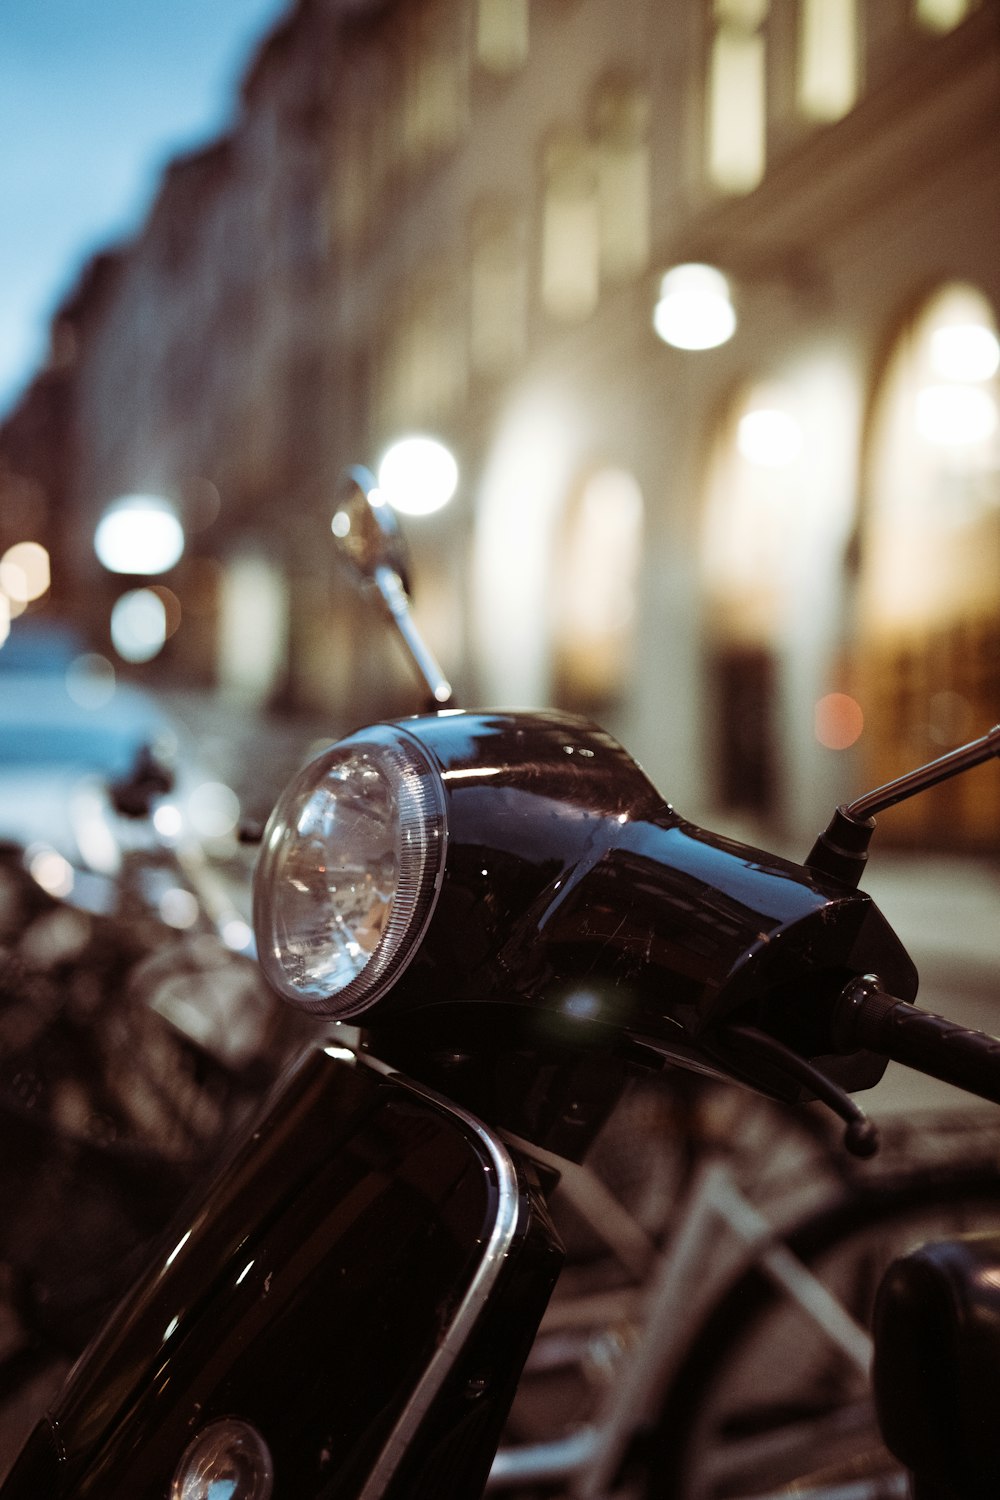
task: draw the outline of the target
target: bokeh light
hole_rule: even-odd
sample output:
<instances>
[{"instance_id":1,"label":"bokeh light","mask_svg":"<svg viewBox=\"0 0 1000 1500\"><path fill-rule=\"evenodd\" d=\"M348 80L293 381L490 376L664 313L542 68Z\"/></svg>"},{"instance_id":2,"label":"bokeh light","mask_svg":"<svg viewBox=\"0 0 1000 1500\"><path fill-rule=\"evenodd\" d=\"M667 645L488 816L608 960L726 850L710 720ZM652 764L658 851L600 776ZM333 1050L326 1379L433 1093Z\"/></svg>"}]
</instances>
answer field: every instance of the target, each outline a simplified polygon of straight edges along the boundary
<instances>
[{"instance_id":1,"label":"bokeh light","mask_svg":"<svg viewBox=\"0 0 1000 1500\"><path fill-rule=\"evenodd\" d=\"M191 928L197 923L199 914L199 905L196 897L192 892L181 887L170 887L161 896L158 905L159 914L164 923L174 928L183 930Z\"/></svg>"},{"instance_id":2,"label":"bokeh light","mask_svg":"<svg viewBox=\"0 0 1000 1500\"><path fill-rule=\"evenodd\" d=\"M990 438L998 425L997 405L991 392L976 385L954 384L929 385L917 393L916 402L916 423L919 434L929 443L949 447L971 446Z\"/></svg>"},{"instance_id":3,"label":"bokeh light","mask_svg":"<svg viewBox=\"0 0 1000 1500\"><path fill-rule=\"evenodd\" d=\"M848 694L834 692L824 696L816 703L814 717L815 736L818 742L826 748L834 750L844 750L856 743L862 734L864 726L863 712L858 702Z\"/></svg>"},{"instance_id":4,"label":"bokeh light","mask_svg":"<svg viewBox=\"0 0 1000 1500\"><path fill-rule=\"evenodd\" d=\"M193 532L204 531L214 523L221 511L221 497L217 486L207 477L198 475L190 478L183 483L183 509L188 531Z\"/></svg>"},{"instance_id":5,"label":"bokeh light","mask_svg":"<svg viewBox=\"0 0 1000 1500\"><path fill-rule=\"evenodd\" d=\"M79 707L90 710L100 709L110 702L116 690L117 682L115 668L107 658L98 653L85 653L73 660L67 671L65 681L68 695Z\"/></svg>"},{"instance_id":6,"label":"bokeh light","mask_svg":"<svg viewBox=\"0 0 1000 1500\"><path fill-rule=\"evenodd\" d=\"M445 445L436 439L424 436L414 436L399 440L389 448L381 461L378 471L379 489L384 499L397 511L411 515L427 515L443 507L454 495L458 482L458 466L454 457Z\"/></svg>"},{"instance_id":7,"label":"bokeh light","mask_svg":"<svg viewBox=\"0 0 1000 1500\"><path fill-rule=\"evenodd\" d=\"M112 641L116 651L125 660L134 664L151 660L160 652L167 638L167 614L163 601L152 588L129 590L118 599L112 609L110 629Z\"/></svg>"},{"instance_id":8,"label":"bokeh light","mask_svg":"<svg viewBox=\"0 0 1000 1500\"><path fill-rule=\"evenodd\" d=\"M111 572L142 575L153 575L166 572L178 562L184 550L184 531L175 507L159 496L136 494L120 498L107 508L95 531L94 546L99 560Z\"/></svg>"},{"instance_id":9,"label":"bokeh light","mask_svg":"<svg viewBox=\"0 0 1000 1500\"><path fill-rule=\"evenodd\" d=\"M934 371L944 379L959 382L973 382L989 380L1000 368L1000 341L992 329L977 323L943 325L932 332L930 340L930 359Z\"/></svg>"},{"instance_id":10,"label":"bokeh light","mask_svg":"<svg viewBox=\"0 0 1000 1500\"><path fill-rule=\"evenodd\" d=\"M197 833L204 838L224 838L233 832L239 820L240 806L238 797L231 788L220 782L205 782L194 789L189 798L188 812L191 823Z\"/></svg>"},{"instance_id":11,"label":"bokeh light","mask_svg":"<svg viewBox=\"0 0 1000 1500\"><path fill-rule=\"evenodd\" d=\"M151 590L160 600L163 605L165 618L165 631L167 638L173 635L180 627L182 616L182 606L176 593L164 584L151 585Z\"/></svg>"},{"instance_id":12,"label":"bokeh light","mask_svg":"<svg viewBox=\"0 0 1000 1500\"><path fill-rule=\"evenodd\" d=\"M220 935L225 946L232 951L243 953L251 951L254 945L254 935L251 927L245 920L238 916L232 916L225 920L220 931Z\"/></svg>"},{"instance_id":13,"label":"bokeh light","mask_svg":"<svg viewBox=\"0 0 1000 1500\"><path fill-rule=\"evenodd\" d=\"M738 422L737 445L741 453L749 462L762 467L776 468L789 467L801 453L803 442L801 429L793 417L785 411L775 408L757 408L746 413Z\"/></svg>"},{"instance_id":14,"label":"bokeh light","mask_svg":"<svg viewBox=\"0 0 1000 1500\"><path fill-rule=\"evenodd\" d=\"M44 846L40 846L28 851L28 865L29 873L39 886L52 896L61 900L72 893L74 882L74 873L72 867L66 859L55 850Z\"/></svg>"},{"instance_id":15,"label":"bokeh light","mask_svg":"<svg viewBox=\"0 0 1000 1500\"><path fill-rule=\"evenodd\" d=\"M31 541L25 541L10 546L0 559L0 590L13 602L22 606L39 598L49 589L51 581L50 557L47 551L41 544Z\"/></svg>"},{"instance_id":16,"label":"bokeh light","mask_svg":"<svg viewBox=\"0 0 1000 1500\"><path fill-rule=\"evenodd\" d=\"M159 835L163 838L169 840L178 838L183 829L183 816L178 805L173 802L162 802L155 809L153 813L153 823Z\"/></svg>"},{"instance_id":17,"label":"bokeh light","mask_svg":"<svg viewBox=\"0 0 1000 1500\"><path fill-rule=\"evenodd\" d=\"M686 350L705 350L723 345L736 331L737 321L726 277L713 266L700 263L685 263L672 268L662 277L659 299L654 307L653 326L658 336L669 345Z\"/></svg>"}]
</instances>

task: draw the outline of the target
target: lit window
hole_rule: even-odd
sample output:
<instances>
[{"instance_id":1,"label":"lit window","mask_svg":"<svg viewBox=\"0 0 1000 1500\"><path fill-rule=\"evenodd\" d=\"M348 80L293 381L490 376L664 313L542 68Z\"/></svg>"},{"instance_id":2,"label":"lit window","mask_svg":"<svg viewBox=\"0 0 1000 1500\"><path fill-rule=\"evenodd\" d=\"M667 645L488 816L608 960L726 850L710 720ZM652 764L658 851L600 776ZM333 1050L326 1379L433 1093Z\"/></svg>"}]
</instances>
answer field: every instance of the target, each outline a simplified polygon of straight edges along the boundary
<instances>
[{"instance_id":1,"label":"lit window","mask_svg":"<svg viewBox=\"0 0 1000 1500\"><path fill-rule=\"evenodd\" d=\"M873 622L881 629L918 628L926 619L998 608L998 576L994 561L998 508L996 476L1000 469L997 362L1000 357L995 320L987 300L972 287L960 284L943 289L899 338L882 387L874 421L870 479L871 510L867 520L867 594Z\"/></svg>"},{"instance_id":2,"label":"lit window","mask_svg":"<svg viewBox=\"0 0 1000 1500\"><path fill-rule=\"evenodd\" d=\"M216 604L219 676L226 691L249 702L263 703L276 687L287 659L289 608L287 579L272 559L252 552L229 558L219 577Z\"/></svg>"},{"instance_id":3,"label":"lit window","mask_svg":"<svg viewBox=\"0 0 1000 1500\"><path fill-rule=\"evenodd\" d=\"M567 507L557 539L553 585L553 685L556 699L572 707L596 709L614 701L621 693L632 652L635 623L636 590L641 552L644 507L641 492L631 473L607 467L592 474Z\"/></svg>"},{"instance_id":4,"label":"lit window","mask_svg":"<svg viewBox=\"0 0 1000 1500\"><path fill-rule=\"evenodd\" d=\"M788 602L788 573L808 511L802 504L802 460L805 448L791 390L762 384L747 392L730 412L719 436L709 475L703 537L705 589L722 632L749 643L772 641Z\"/></svg>"},{"instance_id":5,"label":"lit window","mask_svg":"<svg viewBox=\"0 0 1000 1500\"><path fill-rule=\"evenodd\" d=\"M488 71L500 75L513 73L527 60L529 45L529 0L478 0L476 11L476 57L480 65Z\"/></svg>"},{"instance_id":6,"label":"lit window","mask_svg":"<svg viewBox=\"0 0 1000 1500\"><path fill-rule=\"evenodd\" d=\"M769 0L716 0L707 85L707 168L710 181L723 191L737 193L750 191L763 179L766 161L766 61L763 29Z\"/></svg>"},{"instance_id":7,"label":"lit window","mask_svg":"<svg viewBox=\"0 0 1000 1500\"><path fill-rule=\"evenodd\" d=\"M366 226L369 209L369 176L367 159L361 132L356 128L348 128L340 137L337 144L336 185L333 206L334 227L338 237L347 243L353 243L361 236Z\"/></svg>"},{"instance_id":8,"label":"lit window","mask_svg":"<svg viewBox=\"0 0 1000 1500\"><path fill-rule=\"evenodd\" d=\"M409 287L389 329L378 394L380 424L389 430L442 417L464 395L467 365L463 322L456 314L453 292L455 281L442 276L418 280Z\"/></svg>"},{"instance_id":9,"label":"lit window","mask_svg":"<svg viewBox=\"0 0 1000 1500\"><path fill-rule=\"evenodd\" d=\"M414 18L406 38L405 74L403 92L403 150L409 160L418 160L456 143L465 122L467 110L466 55L464 41L452 8L442 4L431 4L422 8Z\"/></svg>"},{"instance_id":10,"label":"lit window","mask_svg":"<svg viewBox=\"0 0 1000 1500\"><path fill-rule=\"evenodd\" d=\"M592 154L583 140L568 131L550 139L545 156L546 191L542 231L542 298L546 311L567 320L582 320L596 309L599 293L600 253L600 220L596 173Z\"/></svg>"},{"instance_id":11,"label":"lit window","mask_svg":"<svg viewBox=\"0 0 1000 1500\"><path fill-rule=\"evenodd\" d=\"M516 364L525 354L527 335L527 269L524 239L525 227L523 214L504 205L482 206L473 219L470 297L470 356L474 369L483 374L500 373Z\"/></svg>"},{"instance_id":12,"label":"lit window","mask_svg":"<svg viewBox=\"0 0 1000 1500\"><path fill-rule=\"evenodd\" d=\"M870 423L859 605L865 672L877 729L877 756L869 770L871 781L888 779L901 765L932 757L995 721L1000 675L1000 482L1000 346L995 309L975 287L955 282L942 288L899 335L883 376ZM1000 768L978 772L902 807L892 821L897 837L920 837L926 827L947 828L948 838L995 845L1000 828Z\"/></svg>"},{"instance_id":13,"label":"lit window","mask_svg":"<svg viewBox=\"0 0 1000 1500\"><path fill-rule=\"evenodd\" d=\"M331 215L333 233L343 244L354 245L363 236L379 206L390 175L399 164L402 129L402 82L398 60L387 50L352 53L343 75L343 91L339 100L339 116L333 146L333 188Z\"/></svg>"},{"instance_id":14,"label":"lit window","mask_svg":"<svg viewBox=\"0 0 1000 1500\"><path fill-rule=\"evenodd\" d=\"M799 108L807 118L819 121L833 121L845 115L856 103L858 80L857 0L802 0L800 11L798 93Z\"/></svg>"},{"instance_id":15,"label":"lit window","mask_svg":"<svg viewBox=\"0 0 1000 1500\"><path fill-rule=\"evenodd\" d=\"M917 23L929 30L944 33L956 27L975 7L976 0L914 0L914 10Z\"/></svg>"},{"instance_id":16,"label":"lit window","mask_svg":"<svg viewBox=\"0 0 1000 1500\"><path fill-rule=\"evenodd\" d=\"M649 100L646 91L629 82L617 81L603 83L595 100L594 114L601 270L612 279L632 276L646 268L649 256L650 220Z\"/></svg>"},{"instance_id":17,"label":"lit window","mask_svg":"<svg viewBox=\"0 0 1000 1500\"><path fill-rule=\"evenodd\" d=\"M929 444L951 450L950 467L960 466L967 471L979 470L991 463L999 421L997 372L1000 365L1000 345L991 309L983 297L971 287L956 285L941 293L926 312L916 344L914 366L917 387L913 399L913 420L917 434Z\"/></svg>"}]
</instances>

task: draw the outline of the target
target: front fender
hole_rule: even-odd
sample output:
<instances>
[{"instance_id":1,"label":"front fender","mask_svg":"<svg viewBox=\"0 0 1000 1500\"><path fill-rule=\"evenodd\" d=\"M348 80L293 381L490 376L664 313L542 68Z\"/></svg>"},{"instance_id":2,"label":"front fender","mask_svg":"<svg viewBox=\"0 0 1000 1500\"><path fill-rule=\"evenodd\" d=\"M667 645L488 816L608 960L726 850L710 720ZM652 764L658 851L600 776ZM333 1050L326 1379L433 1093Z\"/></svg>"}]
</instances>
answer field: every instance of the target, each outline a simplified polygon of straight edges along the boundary
<instances>
[{"instance_id":1,"label":"front fender","mask_svg":"<svg viewBox=\"0 0 1000 1500\"><path fill-rule=\"evenodd\" d=\"M39 1426L0 1492L2 1498L163 1500L183 1451L201 1428L225 1415L249 1423L263 1438L273 1459L275 1500L418 1495L429 1469L428 1494L456 1497L481 1493L519 1371L557 1272L560 1255L535 1189L498 1138L470 1116L366 1057L336 1047L308 1055L193 1213L180 1223L144 1278L80 1361L56 1406Z\"/></svg>"}]
</instances>

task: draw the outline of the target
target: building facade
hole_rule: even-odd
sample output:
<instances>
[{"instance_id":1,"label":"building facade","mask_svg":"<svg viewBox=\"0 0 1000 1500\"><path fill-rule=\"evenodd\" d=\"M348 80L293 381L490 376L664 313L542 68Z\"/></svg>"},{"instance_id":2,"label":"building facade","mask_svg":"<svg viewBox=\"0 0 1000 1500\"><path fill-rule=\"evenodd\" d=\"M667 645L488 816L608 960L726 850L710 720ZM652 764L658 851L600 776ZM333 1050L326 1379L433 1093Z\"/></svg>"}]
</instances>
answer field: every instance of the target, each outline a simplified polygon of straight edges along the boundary
<instances>
[{"instance_id":1,"label":"building facade","mask_svg":"<svg viewBox=\"0 0 1000 1500\"><path fill-rule=\"evenodd\" d=\"M433 432L457 455L461 485L449 508L409 522L419 619L466 702L564 706L597 717L622 738L668 797L690 816L769 822L798 852L834 803L978 733L1000 718L1000 428L996 343L1000 290L1000 6L993 0L468 0L301 0L260 51L227 138L170 168L144 231L93 274L53 323L54 370L41 375L0 435L8 482L40 486L59 558L57 595L100 631L122 584L101 571L89 540L107 502L133 489L169 495L186 521L186 553L160 583L173 634L146 670L219 685L237 699L327 710L338 728L415 702L399 657L336 566L329 534L334 479L343 463L375 461L404 432ZM885 819L887 836L993 850L1000 827L1000 776L989 767ZM677 347L653 332L668 273L693 264L726 296L735 330L713 347ZM43 472L38 430L52 436L66 472Z\"/></svg>"}]
</instances>

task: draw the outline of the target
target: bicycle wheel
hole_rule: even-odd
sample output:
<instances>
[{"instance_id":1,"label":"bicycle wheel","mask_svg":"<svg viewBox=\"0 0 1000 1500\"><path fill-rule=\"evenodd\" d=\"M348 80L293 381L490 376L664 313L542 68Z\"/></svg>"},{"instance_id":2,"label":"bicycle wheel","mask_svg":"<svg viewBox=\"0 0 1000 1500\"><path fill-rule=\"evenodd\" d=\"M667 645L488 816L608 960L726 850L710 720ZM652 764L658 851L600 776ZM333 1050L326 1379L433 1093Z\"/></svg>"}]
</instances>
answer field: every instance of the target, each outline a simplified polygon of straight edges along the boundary
<instances>
[{"instance_id":1,"label":"bicycle wheel","mask_svg":"<svg viewBox=\"0 0 1000 1500\"><path fill-rule=\"evenodd\" d=\"M646 1246L646 1263L626 1262L609 1231L609 1207L600 1200L587 1216L578 1197L580 1188L564 1180L551 1201L552 1216L567 1249L567 1260L521 1380L504 1439L507 1448L569 1440L600 1417L601 1407L640 1334L645 1311L646 1283L653 1257L675 1226L696 1168L708 1157L724 1156L742 1186L759 1201L783 1201L807 1179L834 1189L847 1169L838 1126L825 1114L787 1106L729 1085L681 1071L664 1079L634 1080L587 1156L586 1176L595 1178Z\"/></svg>"},{"instance_id":2,"label":"bicycle wheel","mask_svg":"<svg viewBox=\"0 0 1000 1500\"><path fill-rule=\"evenodd\" d=\"M756 1264L731 1282L693 1336L644 1445L640 1492L649 1500L746 1500L754 1497L850 1495L858 1500L881 1500L910 1494L904 1477L880 1441L867 1377ZM990 1163L917 1169L897 1177L860 1182L842 1201L801 1221L780 1240L828 1288L857 1321L869 1327L875 1291L888 1262L921 1242L1000 1224L1000 1172Z\"/></svg>"}]
</instances>

